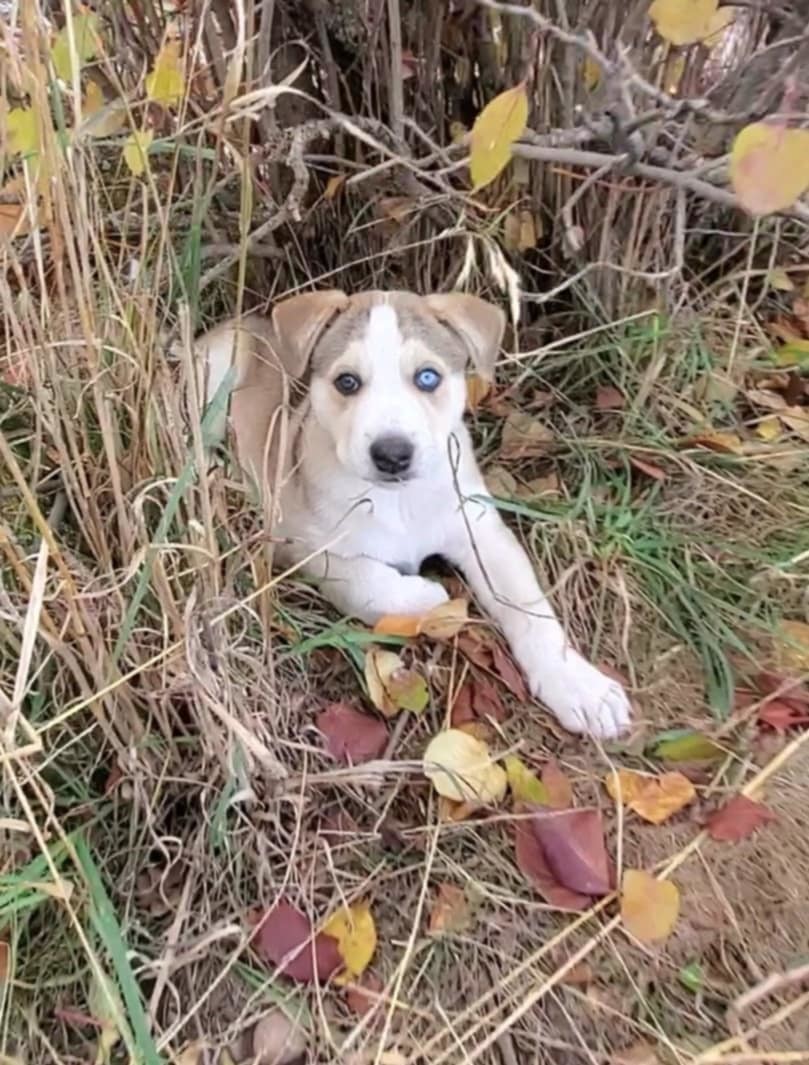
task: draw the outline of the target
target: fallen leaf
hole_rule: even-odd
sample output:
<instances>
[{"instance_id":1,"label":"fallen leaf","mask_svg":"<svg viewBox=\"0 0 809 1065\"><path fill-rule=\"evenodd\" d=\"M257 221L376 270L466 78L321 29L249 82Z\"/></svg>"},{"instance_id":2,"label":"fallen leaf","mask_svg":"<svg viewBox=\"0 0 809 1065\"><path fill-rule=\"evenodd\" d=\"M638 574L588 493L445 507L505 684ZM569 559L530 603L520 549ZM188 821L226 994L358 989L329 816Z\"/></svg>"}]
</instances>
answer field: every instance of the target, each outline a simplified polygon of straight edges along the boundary
<instances>
[{"instance_id":1,"label":"fallen leaf","mask_svg":"<svg viewBox=\"0 0 809 1065\"><path fill-rule=\"evenodd\" d=\"M424 753L424 772L439 794L457 802L478 802L492 805L501 801L506 791L507 779L505 771L492 760L488 747L485 743L458 729L449 729L438 734L430 741Z\"/></svg>"},{"instance_id":2,"label":"fallen leaf","mask_svg":"<svg viewBox=\"0 0 809 1065\"><path fill-rule=\"evenodd\" d=\"M39 124L36 110L32 108L13 108L6 114L6 142L8 151L12 154L18 154L25 158L35 157L39 152L40 146L40 135Z\"/></svg>"},{"instance_id":3,"label":"fallen leaf","mask_svg":"<svg viewBox=\"0 0 809 1065\"><path fill-rule=\"evenodd\" d=\"M339 762L356 765L380 757L386 749L389 737L387 728L379 719L357 709L344 702L335 702L326 707L316 718L316 727L326 740L327 751Z\"/></svg>"},{"instance_id":4,"label":"fallen leaf","mask_svg":"<svg viewBox=\"0 0 809 1065\"><path fill-rule=\"evenodd\" d=\"M489 495L496 498L508 500L516 498L519 492L519 485L513 474L503 466L493 465L486 470L484 478L486 489Z\"/></svg>"},{"instance_id":5,"label":"fallen leaf","mask_svg":"<svg viewBox=\"0 0 809 1065\"><path fill-rule=\"evenodd\" d=\"M305 1030L293 1021L283 1009L275 1008L258 1020L252 1034L252 1050L251 1065L291 1065L305 1054L308 1042Z\"/></svg>"},{"instance_id":6,"label":"fallen leaf","mask_svg":"<svg viewBox=\"0 0 809 1065\"><path fill-rule=\"evenodd\" d=\"M475 718L484 721L490 718L501 723L507 716L507 711L494 684L485 677L477 676L472 681L471 688L472 708Z\"/></svg>"},{"instance_id":7,"label":"fallen leaf","mask_svg":"<svg viewBox=\"0 0 809 1065\"><path fill-rule=\"evenodd\" d=\"M123 151L123 159L133 176L138 177L142 175L146 169L148 152L153 140L153 132L149 130L136 130L131 133L124 142Z\"/></svg>"},{"instance_id":8,"label":"fallen leaf","mask_svg":"<svg viewBox=\"0 0 809 1065\"><path fill-rule=\"evenodd\" d=\"M259 921L254 931L255 946L258 953L283 974L299 982L312 982L316 977L323 983L344 965L335 939L321 932L314 936L312 926L307 917L290 903L282 900L269 910Z\"/></svg>"},{"instance_id":9,"label":"fallen leaf","mask_svg":"<svg viewBox=\"0 0 809 1065\"><path fill-rule=\"evenodd\" d=\"M519 701L526 704L530 699L528 689L524 677L511 656L499 643L495 642L491 647L492 654L493 668L508 690Z\"/></svg>"},{"instance_id":10,"label":"fallen leaf","mask_svg":"<svg viewBox=\"0 0 809 1065\"><path fill-rule=\"evenodd\" d=\"M443 881L439 886L437 895L430 911L428 928L431 933L450 932L458 932L468 928L471 921L470 907L464 890L459 886Z\"/></svg>"},{"instance_id":11,"label":"fallen leaf","mask_svg":"<svg viewBox=\"0 0 809 1065\"><path fill-rule=\"evenodd\" d=\"M31 221L26 203L0 203L0 240L10 239L27 234L31 229Z\"/></svg>"},{"instance_id":12,"label":"fallen leaf","mask_svg":"<svg viewBox=\"0 0 809 1065\"><path fill-rule=\"evenodd\" d=\"M755 427L754 431L756 436L768 443L778 440L782 435L782 427L778 416L772 415L761 420Z\"/></svg>"},{"instance_id":13,"label":"fallen leaf","mask_svg":"<svg viewBox=\"0 0 809 1065\"><path fill-rule=\"evenodd\" d=\"M796 367L803 369L809 366L809 339L797 338L789 341L781 347L774 351L773 356L776 365L783 367Z\"/></svg>"},{"instance_id":14,"label":"fallen leaf","mask_svg":"<svg viewBox=\"0 0 809 1065\"><path fill-rule=\"evenodd\" d=\"M809 709L809 687L805 684L798 682L793 679L772 671L760 671L755 678L756 688L766 695L774 695L790 704L800 708Z\"/></svg>"},{"instance_id":15,"label":"fallen leaf","mask_svg":"<svg viewBox=\"0 0 809 1065\"><path fill-rule=\"evenodd\" d=\"M649 9L649 15L659 35L672 44L678 46L690 45L711 38L732 20L733 12L731 8L719 8L718 0L654 0Z\"/></svg>"},{"instance_id":16,"label":"fallen leaf","mask_svg":"<svg viewBox=\"0 0 809 1065\"><path fill-rule=\"evenodd\" d=\"M721 747L708 737L698 732L686 732L680 735L664 739L655 744L652 750L653 756L664 761L677 763L686 762L712 762L724 760L726 753Z\"/></svg>"},{"instance_id":17,"label":"fallen leaf","mask_svg":"<svg viewBox=\"0 0 809 1065\"><path fill-rule=\"evenodd\" d=\"M333 201L341 190L347 179L348 174L338 174L330 177L327 182L323 193L325 201Z\"/></svg>"},{"instance_id":18,"label":"fallen leaf","mask_svg":"<svg viewBox=\"0 0 809 1065\"><path fill-rule=\"evenodd\" d=\"M420 615L405 615L391 614L380 617L373 628L373 632L378 635L395 636L405 638L414 638L419 634L421 619Z\"/></svg>"},{"instance_id":19,"label":"fallen leaf","mask_svg":"<svg viewBox=\"0 0 809 1065\"><path fill-rule=\"evenodd\" d=\"M620 904L621 918L625 927L634 937L644 943L659 941L668 937L676 924L680 905L680 894L676 885L669 880L661 880L642 870L626 869L623 873Z\"/></svg>"},{"instance_id":20,"label":"fallen leaf","mask_svg":"<svg viewBox=\"0 0 809 1065\"><path fill-rule=\"evenodd\" d=\"M809 711L785 700L773 699L760 706L758 713L758 722L771 728L778 733L784 733L791 728L809 724Z\"/></svg>"},{"instance_id":21,"label":"fallen leaf","mask_svg":"<svg viewBox=\"0 0 809 1065\"><path fill-rule=\"evenodd\" d=\"M120 132L128 123L127 105L125 100L118 98L107 103L101 88L95 81L89 81L82 100L82 119L77 131L78 138L87 137L97 139L108 137Z\"/></svg>"},{"instance_id":22,"label":"fallen leaf","mask_svg":"<svg viewBox=\"0 0 809 1065\"><path fill-rule=\"evenodd\" d=\"M767 281L774 290L787 292L795 290L795 284L790 277L786 269L782 267L776 267L767 274Z\"/></svg>"},{"instance_id":23,"label":"fallen leaf","mask_svg":"<svg viewBox=\"0 0 809 1065\"><path fill-rule=\"evenodd\" d=\"M775 649L778 667L786 673L809 673L809 625L803 622L795 620L788 620L781 623L776 634Z\"/></svg>"},{"instance_id":24,"label":"fallen leaf","mask_svg":"<svg viewBox=\"0 0 809 1065\"><path fill-rule=\"evenodd\" d=\"M467 376L466 381L466 403L467 409L471 412L475 412L489 394L492 388L492 381L485 378L477 374L472 374Z\"/></svg>"},{"instance_id":25,"label":"fallen leaf","mask_svg":"<svg viewBox=\"0 0 809 1065\"><path fill-rule=\"evenodd\" d=\"M641 459L634 455L629 455L629 464L636 469L657 481L663 481L667 479L667 473L660 467L648 461Z\"/></svg>"},{"instance_id":26,"label":"fallen leaf","mask_svg":"<svg viewBox=\"0 0 809 1065\"><path fill-rule=\"evenodd\" d=\"M463 722L457 726L462 731L487 744L492 741L496 734L487 722L475 719L471 721Z\"/></svg>"},{"instance_id":27,"label":"fallen leaf","mask_svg":"<svg viewBox=\"0 0 809 1065\"><path fill-rule=\"evenodd\" d=\"M149 100L165 108L175 107L181 102L185 91L184 65L181 53L181 42L177 39L170 39L164 44L156 57L152 72L146 77L146 92Z\"/></svg>"},{"instance_id":28,"label":"fallen leaf","mask_svg":"<svg viewBox=\"0 0 809 1065\"><path fill-rule=\"evenodd\" d=\"M87 11L72 15L72 38L75 45L78 72L81 72L84 65L98 54L99 38L99 20L97 14ZM72 82L71 37L67 23L55 36L51 49L51 60L58 78L64 82Z\"/></svg>"},{"instance_id":29,"label":"fallen leaf","mask_svg":"<svg viewBox=\"0 0 809 1065\"><path fill-rule=\"evenodd\" d=\"M689 438L685 443L689 446L699 446L719 453L741 455L744 451L743 441L737 433L726 431L711 432L701 433Z\"/></svg>"},{"instance_id":30,"label":"fallen leaf","mask_svg":"<svg viewBox=\"0 0 809 1065\"><path fill-rule=\"evenodd\" d=\"M468 602L461 598L454 598L435 607L422 617L418 634L424 635L432 639L448 641L454 638L461 630L468 621Z\"/></svg>"},{"instance_id":31,"label":"fallen leaf","mask_svg":"<svg viewBox=\"0 0 809 1065\"><path fill-rule=\"evenodd\" d=\"M541 897L548 903L561 909L579 911L587 909L592 903L591 896L577 893L563 886L554 876L546 860L542 846L537 836L532 829L531 818L522 818L515 823L515 855L518 868L533 885Z\"/></svg>"},{"instance_id":32,"label":"fallen leaf","mask_svg":"<svg viewBox=\"0 0 809 1065\"><path fill-rule=\"evenodd\" d=\"M764 805L741 795L737 795L711 815L706 822L705 828L710 837L717 841L737 842L750 836L759 828L777 819L776 815Z\"/></svg>"},{"instance_id":33,"label":"fallen leaf","mask_svg":"<svg viewBox=\"0 0 809 1065\"><path fill-rule=\"evenodd\" d=\"M503 759L509 786L515 802L542 805L549 805L547 790L542 782L525 764L519 757L512 755Z\"/></svg>"},{"instance_id":34,"label":"fallen leaf","mask_svg":"<svg viewBox=\"0 0 809 1065\"><path fill-rule=\"evenodd\" d=\"M549 869L558 882L573 892L590 896L601 896L609 892L612 886L612 874L606 850L601 812L593 807L558 811L535 811L531 819L531 826L540 843Z\"/></svg>"},{"instance_id":35,"label":"fallen leaf","mask_svg":"<svg viewBox=\"0 0 809 1065\"><path fill-rule=\"evenodd\" d=\"M384 989L384 985L379 976L367 970L358 980L346 986L345 991L346 1003L353 1012L360 1017L364 1016L372 1009L379 1004L380 997Z\"/></svg>"},{"instance_id":36,"label":"fallen leaf","mask_svg":"<svg viewBox=\"0 0 809 1065\"><path fill-rule=\"evenodd\" d=\"M555 441L555 436L548 426L530 414L520 411L513 411L507 416L502 432L500 454L509 460L535 457L548 454Z\"/></svg>"},{"instance_id":37,"label":"fallen leaf","mask_svg":"<svg viewBox=\"0 0 809 1065\"><path fill-rule=\"evenodd\" d=\"M511 158L511 146L519 138L525 129L528 117L528 99L524 82L513 88L502 92L488 103L476 118L470 133L470 174L474 190L477 191L494 180L507 165Z\"/></svg>"},{"instance_id":38,"label":"fallen leaf","mask_svg":"<svg viewBox=\"0 0 809 1065\"><path fill-rule=\"evenodd\" d=\"M791 207L809 187L809 129L788 129L784 126L757 121L741 129L734 140L730 155L730 181L741 205L753 216L768 215Z\"/></svg>"},{"instance_id":39,"label":"fallen leaf","mask_svg":"<svg viewBox=\"0 0 809 1065\"><path fill-rule=\"evenodd\" d=\"M667 773L657 777L622 769L615 774L611 773L605 779L607 791L616 802L620 801L644 819L655 824L659 824L667 820L695 798L696 794L693 784L682 774L677 772Z\"/></svg>"},{"instance_id":40,"label":"fallen leaf","mask_svg":"<svg viewBox=\"0 0 809 1065\"><path fill-rule=\"evenodd\" d=\"M809 443L809 408L794 406L789 406L779 412L777 417L786 426L806 443Z\"/></svg>"},{"instance_id":41,"label":"fallen leaf","mask_svg":"<svg viewBox=\"0 0 809 1065\"><path fill-rule=\"evenodd\" d=\"M622 392L618 389L612 386L599 386L596 393L595 402L596 409L602 411L620 410L624 408L626 404L626 399Z\"/></svg>"},{"instance_id":42,"label":"fallen leaf","mask_svg":"<svg viewBox=\"0 0 809 1065\"><path fill-rule=\"evenodd\" d=\"M370 698L376 708L387 717L393 717L402 710L408 710L415 713L423 712L429 701L429 692L424 678L416 671L405 667L399 655L394 652L372 647L365 655L365 677Z\"/></svg>"},{"instance_id":43,"label":"fallen leaf","mask_svg":"<svg viewBox=\"0 0 809 1065\"><path fill-rule=\"evenodd\" d=\"M438 808L437 812L439 821L446 823L461 823L479 811L480 807L480 802L458 802L439 794Z\"/></svg>"},{"instance_id":44,"label":"fallen leaf","mask_svg":"<svg viewBox=\"0 0 809 1065\"><path fill-rule=\"evenodd\" d=\"M585 987L593 983L594 975L592 967L586 962L580 962L567 971L559 982L567 986L580 987Z\"/></svg>"},{"instance_id":45,"label":"fallen leaf","mask_svg":"<svg viewBox=\"0 0 809 1065\"><path fill-rule=\"evenodd\" d=\"M555 760L551 758L542 769L541 779L547 794L547 804L556 809L568 809L572 804L573 796L572 785Z\"/></svg>"},{"instance_id":46,"label":"fallen leaf","mask_svg":"<svg viewBox=\"0 0 809 1065\"><path fill-rule=\"evenodd\" d=\"M361 975L371 962L377 946L377 935L375 923L368 903L364 902L342 908L332 915L322 928L322 933L335 939L348 977L355 978ZM340 979L346 979L342 973Z\"/></svg>"}]
</instances>

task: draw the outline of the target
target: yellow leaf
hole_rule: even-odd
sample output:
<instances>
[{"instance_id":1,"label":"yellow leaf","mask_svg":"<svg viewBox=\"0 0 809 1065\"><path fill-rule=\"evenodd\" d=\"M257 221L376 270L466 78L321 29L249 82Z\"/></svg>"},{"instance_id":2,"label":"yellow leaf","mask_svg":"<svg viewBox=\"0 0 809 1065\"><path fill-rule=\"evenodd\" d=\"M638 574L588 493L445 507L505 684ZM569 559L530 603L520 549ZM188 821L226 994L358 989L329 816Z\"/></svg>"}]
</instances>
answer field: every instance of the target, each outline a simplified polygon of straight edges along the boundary
<instances>
[{"instance_id":1,"label":"yellow leaf","mask_svg":"<svg viewBox=\"0 0 809 1065\"><path fill-rule=\"evenodd\" d=\"M11 154L19 154L25 158L30 158L38 154L40 146L40 137L38 120L36 111L30 108L13 108L8 112L6 120L6 138L8 149Z\"/></svg>"},{"instance_id":2,"label":"yellow leaf","mask_svg":"<svg viewBox=\"0 0 809 1065\"><path fill-rule=\"evenodd\" d=\"M809 408L796 406L790 406L778 412L778 417L784 425L785 425L805 442L809 443Z\"/></svg>"},{"instance_id":3,"label":"yellow leaf","mask_svg":"<svg viewBox=\"0 0 809 1065\"><path fill-rule=\"evenodd\" d=\"M662 823L689 803L697 796L694 787L689 779L679 772L666 773L656 777L642 774L629 770L621 770L616 774L609 774L605 779L606 790L616 802L620 801L644 819L655 824Z\"/></svg>"},{"instance_id":4,"label":"yellow leaf","mask_svg":"<svg viewBox=\"0 0 809 1065\"><path fill-rule=\"evenodd\" d=\"M338 174L330 177L327 182L324 192L324 199L328 201L334 200L337 196L347 179L348 174Z\"/></svg>"},{"instance_id":5,"label":"yellow leaf","mask_svg":"<svg viewBox=\"0 0 809 1065\"><path fill-rule=\"evenodd\" d=\"M97 139L113 135L125 127L128 118L126 102L122 99L116 99L107 104L101 87L95 82L89 80L82 102L82 121L78 131L79 136L85 136Z\"/></svg>"},{"instance_id":6,"label":"yellow leaf","mask_svg":"<svg viewBox=\"0 0 809 1065\"><path fill-rule=\"evenodd\" d=\"M809 340L795 337L774 352L774 361L779 367L809 366Z\"/></svg>"},{"instance_id":7,"label":"yellow leaf","mask_svg":"<svg viewBox=\"0 0 809 1065\"><path fill-rule=\"evenodd\" d=\"M365 677L370 697L375 707L388 717L393 717L401 710L408 710L418 713L424 710L429 700L429 694L425 680L417 671L406 668L399 655L394 652L372 647L365 655Z\"/></svg>"},{"instance_id":8,"label":"yellow leaf","mask_svg":"<svg viewBox=\"0 0 809 1065\"><path fill-rule=\"evenodd\" d=\"M543 805L549 805L549 798L547 790L542 782L525 764L518 756L506 756L504 763L508 782L514 801Z\"/></svg>"},{"instance_id":9,"label":"yellow leaf","mask_svg":"<svg viewBox=\"0 0 809 1065\"><path fill-rule=\"evenodd\" d=\"M374 633L408 638L423 635L434 639L447 640L452 639L461 629L468 619L468 603L464 600L459 598L450 600L433 608L423 615L386 615L379 619L374 627Z\"/></svg>"},{"instance_id":10,"label":"yellow leaf","mask_svg":"<svg viewBox=\"0 0 809 1065\"><path fill-rule=\"evenodd\" d=\"M729 431L712 431L698 434L690 439L689 443L709 449L720 453L740 455L744 454L744 445L742 439L737 433Z\"/></svg>"},{"instance_id":11,"label":"yellow leaf","mask_svg":"<svg viewBox=\"0 0 809 1065\"><path fill-rule=\"evenodd\" d=\"M601 81L602 74L600 65L589 55L584 58L582 73L583 81L586 91L591 92L597 88Z\"/></svg>"},{"instance_id":12,"label":"yellow leaf","mask_svg":"<svg viewBox=\"0 0 809 1065\"><path fill-rule=\"evenodd\" d=\"M137 177L143 174L147 165L146 157L153 138L152 130L141 130L133 131L124 143L123 152L123 157L131 173Z\"/></svg>"},{"instance_id":13,"label":"yellow leaf","mask_svg":"<svg viewBox=\"0 0 809 1065\"><path fill-rule=\"evenodd\" d=\"M730 180L741 206L754 216L763 216L791 207L809 187L809 129L790 129L758 121L745 127L736 136L730 154Z\"/></svg>"},{"instance_id":14,"label":"yellow leaf","mask_svg":"<svg viewBox=\"0 0 809 1065\"><path fill-rule=\"evenodd\" d=\"M649 15L659 35L672 44L679 46L688 45L711 39L709 43L715 43L715 37L733 20L733 12L731 8L718 9L718 0L654 0L649 9Z\"/></svg>"},{"instance_id":15,"label":"yellow leaf","mask_svg":"<svg viewBox=\"0 0 809 1065\"><path fill-rule=\"evenodd\" d=\"M666 939L675 926L679 912L680 896L677 886L669 880L659 880L643 870L626 869L623 875L620 906L622 923L634 937L645 944Z\"/></svg>"},{"instance_id":16,"label":"yellow leaf","mask_svg":"<svg viewBox=\"0 0 809 1065\"><path fill-rule=\"evenodd\" d=\"M153 69L146 79L146 88L148 99L166 108L176 107L182 100L185 89L183 58L180 53L181 42L175 39L166 41L156 58Z\"/></svg>"},{"instance_id":17,"label":"yellow leaf","mask_svg":"<svg viewBox=\"0 0 809 1065\"><path fill-rule=\"evenodd\" d=\"M478 190L493 181L511 160L511 149L513 142L524 132L528 117L528 100L524 82L515 87L500 94L490 101L476 119L470 134L470 173L474 190Z\"/></svg>"},{"instance_id":18,"label":"yellow leaf","mask_svg":"<svg viewBox=\"0 0 809 1065\"><path fill-rule=\"evenodd\" d=\"M475 411L490 392L492 387L492 382L475 373L466 377L466 385L467 409L470 411Z\"/></svg>"},{"instance_id":19,"label":"yellow leaf","mask_svg":"<svg viewBox=\"0 0 809 1065\"><path fill-rule=\"evenodd\" d=\"M321 931L336 940L338 951L345 965L345 973L337 982L349 982L363 973L372 960L377 944L377 934L374 920L368 904L363 902L342 908L330 917Z\"/></svg>"},{"instance_id":20,"label":"yellow leaf","mask_svg":"<svg viewBox=\"0 0 809 1065\"><path fill-rule=\"evenodd\" d=\"M71 44L71 36L75 48L78 72L90 60L98 54L99 30L98 16L89 10L72 16L72 36L67 24L56 35L51 50L51 60L57 77L64 82L72 81Z\"/></svg>"},{"instance_id":21,"label":"yellow leaf","mask_svg":"<svg viewBox=\"0 0 809 1065\"><path fill-rule=\"evenodd\" d=\"M457 802L477 802L494 805L502 799L506 791L507 781L506 773L500 766L493 762L487 744L458 729L450 729L436 735L429 743L424 754L424 772L440 795Z\"/></svg>"},{"instance_id":22,"label":"yellow leaf","mask_svg":"<svg viewBox=\"0 0 809 1065\"><path fill-rule=\"evenodd\" d=\"M772 288L778 291L794 291L796 286L785 269L782 267L776 267L767 274L767 281Z\"/></svg>"},{"instance_id":23,"label":"yellow leaf","mask_svg":"<svg viewBox=\"0 0 809 1065\"><path fill-rule=\"evenodd\" d=\"M788 620L781 623L777 632L775 645L776 657L779 668L785 672L794 673L802 673L809 672L809 625L803 622L795 620Z\"/></svg>"},{"instance_id":24,"label":"yellow leaf","mask_svg":"<svg viewBox=\"0 0 809 1065\"><path fill-rule=\"evenodd\" d=\"M468 620L468 604L466 600L459 598L454 598L433 608L421 619L419 631L423 635L438 640L449 640L455 637L461 630Z\"/></svg>"}]
</instances>

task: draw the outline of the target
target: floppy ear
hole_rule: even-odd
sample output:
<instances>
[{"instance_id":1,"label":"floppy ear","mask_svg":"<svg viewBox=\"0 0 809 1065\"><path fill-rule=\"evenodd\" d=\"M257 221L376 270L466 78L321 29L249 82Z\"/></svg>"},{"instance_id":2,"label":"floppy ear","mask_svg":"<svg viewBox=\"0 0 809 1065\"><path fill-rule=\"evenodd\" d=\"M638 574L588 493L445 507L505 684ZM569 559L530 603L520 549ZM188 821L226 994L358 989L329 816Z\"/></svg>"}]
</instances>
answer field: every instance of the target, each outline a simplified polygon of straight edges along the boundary
<instances>
[{"instance_id":1,"label":"floppy ear","mask_svg":"<svg viewBox=\"0 0 809 1065\"><path fill-rule=\"evenodd\" d=\"M506 318L501 309L478 297L462 293L454 292L427 296L425 302L430 311L461 338L468 351L470 360L480 376L489 381L493 376L495 363L505 329Z\"/></svg>"},{"instance_id":2,"label":"floppy ear","mask_svg":"<svg viewBox=\"0 0 809 1065\"><path fill-rule=\"evenodd\" d=\"M296 378L303 376L315 345L322 331L333 317L348 305L348 297L341 290L324 290L292 296L276 305L272 313L274 331L279 342L277 353L287 373Z\"/></svg>"}]
</instances>

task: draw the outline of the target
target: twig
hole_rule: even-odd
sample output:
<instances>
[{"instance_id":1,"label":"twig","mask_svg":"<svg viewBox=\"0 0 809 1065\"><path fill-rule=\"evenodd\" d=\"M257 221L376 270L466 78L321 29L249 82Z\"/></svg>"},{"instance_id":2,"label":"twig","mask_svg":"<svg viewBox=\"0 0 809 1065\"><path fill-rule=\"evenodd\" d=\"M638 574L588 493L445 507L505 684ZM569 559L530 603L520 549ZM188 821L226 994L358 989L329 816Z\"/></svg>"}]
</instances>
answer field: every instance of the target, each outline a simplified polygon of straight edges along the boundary
<instances>
[{"instance_id":1,"label":"twig","mask_svg":"<svg viewBox=\"0 0 809 1065\"><path fill-rule=\"evenodd\" d=\"M398 142L404 141L404 111L402 69L403 69L401 20L398 0L387 0L390 53L389 90L390 124L395 137Z\"/></svg>"}]
</instances>

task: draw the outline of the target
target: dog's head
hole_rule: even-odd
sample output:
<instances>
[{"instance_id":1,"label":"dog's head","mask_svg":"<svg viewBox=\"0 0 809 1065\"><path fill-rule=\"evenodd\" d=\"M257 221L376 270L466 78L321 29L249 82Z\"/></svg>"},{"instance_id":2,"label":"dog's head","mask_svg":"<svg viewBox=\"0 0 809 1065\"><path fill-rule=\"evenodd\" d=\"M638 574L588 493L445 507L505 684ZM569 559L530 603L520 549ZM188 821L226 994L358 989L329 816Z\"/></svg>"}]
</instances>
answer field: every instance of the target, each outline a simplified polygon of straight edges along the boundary
<instances>
[{"instance_id":1,"label":"dog's head","mask_svg":"<svg viewBox=\"0 0 809 1065\"><path fill-rule=\"evenodd\" d=\"M466 401L465 372L470 363L480 376L491 379L506 320L501 310L477 297L456 293L420 297L405 292L372 292L351 297L334 290L298 295L276 305L272 322L286 370L298 378L310 370L310 402L313 416L331 439L340 464L355 475L369 482L395 484L429 474L439 462L446 461L448 440L461 421Z\"/></svg>"}]
</instances>

